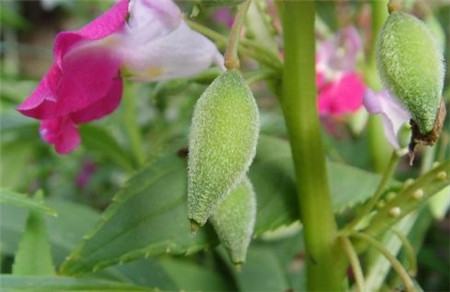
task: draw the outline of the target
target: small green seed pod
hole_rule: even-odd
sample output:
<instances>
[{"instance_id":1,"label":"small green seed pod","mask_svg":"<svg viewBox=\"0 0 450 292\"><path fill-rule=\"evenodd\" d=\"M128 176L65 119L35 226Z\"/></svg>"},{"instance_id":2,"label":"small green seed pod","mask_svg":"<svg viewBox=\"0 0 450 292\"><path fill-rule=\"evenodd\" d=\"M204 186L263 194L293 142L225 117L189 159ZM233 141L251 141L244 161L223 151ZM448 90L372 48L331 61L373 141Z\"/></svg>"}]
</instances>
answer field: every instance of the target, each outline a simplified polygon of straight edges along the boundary
<instances>
[{"instance_id":1,"label":"small green seed pod","mask_svg":"<svg viewBox=\"0 0 450 292\"><path fill-rule=\"evenodd\" d=\"M233 263L239 265L245 262L247 250L250 243L254 227L256 216L256 200L254 191L251 182L246 176L243 181L221 202L214 213L211 217L211 221L221 242L227 251Z\"/></svg>"},{"instance_id":2,"label":"small green seed pod","mask_svg":"<svg viewBox=\"0 0 450 292\"><path fill-rule=\"evenodd\" d=\"M411 114L413 122L418 129L419 133L425 136L434 129L441 105L444 74L444 68L442 52L437 41L425 24L415 17L399 11L393 11L389 16L379 36L377 46L377 66L383 84L404 106Z\"/></svg>"},{"instance_id":3,"label":"small green seed pod","mask_svg":"<svg viewBox=\"0 0 450 292\"><path fill-rule=\"evenodd\" d=\"M259 128L259 115L256 103L250 89L239 71L230 70L223 73L207 88L198 101L195 107L189 137L188 176L188 217L193 224L194 230L196 225L203 226L214 211L221 200L240 182L247 171L255 155Z\"/></svg>"}]
</instances>

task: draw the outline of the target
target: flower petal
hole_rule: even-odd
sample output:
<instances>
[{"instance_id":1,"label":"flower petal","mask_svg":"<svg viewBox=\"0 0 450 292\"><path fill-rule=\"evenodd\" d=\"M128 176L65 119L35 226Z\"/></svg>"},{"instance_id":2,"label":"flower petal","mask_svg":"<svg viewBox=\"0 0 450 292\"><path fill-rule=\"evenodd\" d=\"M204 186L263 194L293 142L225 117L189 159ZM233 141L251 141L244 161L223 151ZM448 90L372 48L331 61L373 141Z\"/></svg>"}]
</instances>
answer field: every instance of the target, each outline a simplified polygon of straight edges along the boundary
<instances>
[{"instance_id":1,"label":"flower petal","mask_svg":"<svg viewBox=\"0 0 450 292\"><path fill-rule=\"evenodd\" d=\"M357 111L362 105L365 88L364 84L356 73L348 73L343 75L335 82L331 82L327 84L323 84L321 76L316 77L318 83L323 85L319 89L319 95L318 99L319 113L321 115L339 115Z\"/></svg>"},{"instance_id":2,"label":"flower petal","mask_svg":"<svg viewBox=\"0 0 450 292\"><path fill-rule=\"evenodd\" d=\"M351 71L355 69L357 54L361 51L362 47L361 40L355 27L347 27L338 31L338 33L334 35L334 37L321 43L318 47L317 58L318 71Z\"/></svg>"},{"instance_id":3,"label":"flower petal","mask_svg":"<svg viewBox=\"0 0 450 292\"><path fill-rule=\"evenodd\" d=\"M37 87L25 101L17 107L17 110L23 114L30 117L39 118L52 115L52 111L55 107L55 101L57 100L56 91L61 79L62 73L58 66L57 67L54 63Z\"/></svg>"},{"instance_id":4,"label":"flower petal","mask_svg":"<svg viewBox=\"0 0 450 292\"><path fill-rule=\"evenodd\" d=\"M121 29L125 24L128 13L128 0L121 0L103 14L82 28L76 31L67 31L59 33L55 39L54 52L54 57L58 65L61 66L62 60L66 53L76 44L84 40L95 40L102 39Z\"/></svg>"},{"instance_id":5,"label":"flower petal","mask_svg":"<svg viewBox=\"0 0 450 292\"><path fill-rule=\"evenodd\" d=\"M128 37L127 41L131 41L133 43L146 43L154 39L166 35L179 26L182 21L182 15L179 9L173 1L163 1L141 0L133 0L130 4L130 18L128 22Z\"/></svg>"},{"instance_id":6,"label":"flower petal","mask_svg":"<svg viewBox=\"0 0 450 292\"><path fill-rule=\"evenodd\" d=\"M60 118L48 120L43 120L40 126L40 134L44 141L55 146L55 150L60 154L65 154L70 152L74 150L79 145L81 140L78 130L75 125L69 117L63 117L65 118Z\"/></svg>"},{"instance_id":7,"label":"flower petal","mask_svg":"<svg viewBox=\"0 0 450 292\"><path fill-rule=\"evenodd\" d=\"M214 44L204 36L190 29L186 23L182 22L179 27L167 35L153 40L147 43L137 47L132 42L127 42L128 46L124 49L122 57L124 61L123 66L124 74L132 79L142 81L155 81L194 75L208 68L213 61L220 62L222 59Z\"/></svg>"},{"instance_id":8,"label":"flower petal","mask_svg":"<svg viewBox=\"0 0 450 292\"><path fill-rule=\"evenodd\" d=\"M401 148L398 142L397 135L401 127L411 119L410 113L402 107L398 101L397 101L385 90L375 93L370 89L366 89L364 97L364 105L369 113L374 114L381 114L382 116L383 123L385 134L389 142L395 149Z\"/></svg>"},{"instance_id":9,"label":"flower petal","mask_svg":"<svg viewBox=\"0 0 450 292\"><path fill-rule=\"evenodd\" d=\"M106 96L96 102L91 104L87 107L73 113L69 115L75 124L83 123L87 122L104 117L114 111L119 105L121 100L123 83L121 79L117 77L113 82L112 86Z\"/></svg>"}]
</instances>

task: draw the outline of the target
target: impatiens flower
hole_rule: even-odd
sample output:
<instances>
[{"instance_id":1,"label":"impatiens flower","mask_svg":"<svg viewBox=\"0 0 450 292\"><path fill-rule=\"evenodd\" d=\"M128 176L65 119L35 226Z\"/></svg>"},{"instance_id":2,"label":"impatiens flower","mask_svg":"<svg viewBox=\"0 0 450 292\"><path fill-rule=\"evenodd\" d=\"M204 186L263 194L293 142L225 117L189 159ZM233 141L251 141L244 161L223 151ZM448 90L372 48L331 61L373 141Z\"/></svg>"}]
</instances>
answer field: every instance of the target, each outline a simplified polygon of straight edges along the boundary
<instances>
[{"instance_id":1,"label":"impatiens flower","mask_svg":"<svg viewBox=\"0 0 450 292\"><path fill-rule=\"evenodd\" d=\"M340 30L332 39L322 42L318 47L316 67L317 74L316 79L318 90L318 106L320 115L339 115L356 111L361 107L364 92L366 87L355 70L357 56L361 49L361 41L355 28L349 27Z\"/></svg>"},{"instance_id":2,"label":"impatiens flower","mask_svg":"<svg viewBox=\"0 0 450 292\"><path fill-rule=\"evenodd\" d=\"M372 114L381 114L383 123L383 126L387 139L394 149L399 150L402 148L399 142L399 133L401 129L405 124L409 124L411 117L410 113L393 97L385 90L376 93L370 89L366 89L364 97L364 105L368 112Z\"/></svg>"},{"instance_id":3,"label":"impatiens flower","mask_svg":"<svg viewBox=\"0 0 450 292\"><path fill-rule=\"evenodd\" d=\"M47 143L54 144L56 151L61 154L70 152L78 146L81 139L76 125L101 118L115 110L121 101L122 91L122 76L144 81L154 81L194 75L209 67L212 62L222 63L222 57L213 43L198 33L191 30L182 19L182 14L176 5L171 1L143 0L121 0L101 16L79 30L62 32L57 35L54 46L54 63L34 91L17 109L23 114L41 120L40 134Z\"/></svg>"}]
</instances>

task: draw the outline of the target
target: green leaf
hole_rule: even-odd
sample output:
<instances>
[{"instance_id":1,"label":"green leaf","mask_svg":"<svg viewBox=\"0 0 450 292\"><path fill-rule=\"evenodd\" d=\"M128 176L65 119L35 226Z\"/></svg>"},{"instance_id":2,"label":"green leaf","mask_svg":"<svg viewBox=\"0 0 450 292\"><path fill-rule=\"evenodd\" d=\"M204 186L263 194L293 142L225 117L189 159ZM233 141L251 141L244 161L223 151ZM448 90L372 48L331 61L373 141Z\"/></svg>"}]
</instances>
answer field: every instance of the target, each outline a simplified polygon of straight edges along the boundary
<instances>
[{"instance_id":1,"label":"green leaf","mask_svg":"<svg viewBox=\"0 0 450 292\"><path fill-rule=\"evenodd\" d=\"M96 223L100 216L97 212L85 206L73 202L56 200L49 200L45 203L59 214L57 218L53 217L45 217L53 258L56 265L59 265L82 238L83 235ZM24 227L27 214L26 210L12 205L0 205L0 252L13 255L18 247L18 243L24 231Z\"/></svg>"},{"instance_id":2,"label":"green leaf","mask_svg":"<svg viewBox=\"0 0 450 292\"><path fill-rule=\"evenodd\" d=\"M94 229L89 232L81 244L69 257L60 270L64 275L81 274L115 264L165 253L174 254L189 254L216 244L217 240L210 227L204 228L193 237L190 232L190 227L186 211L186 162L184 158L180 158L175 150L162 155L132 178L116 196L113 203L104 213L101 220Z\"/></svg>"},{"instance_id":3,"label":"green leaf","mask_svg":"<svg viewBox=\"0 0 450 292\"><path fill-rule=\"evenodd\" d=\"M262 228L258 224L266 225L272 223L270 230L281 225L291 223L297 219L298 209L298 205L296 195L295 174L292 159L291 150L288 142L279 138L262 135L259 140L258 148L258 152L250 173L250 177L255 187L258 198L258 205L263 204L264 206L258 208L258 218L255 230L257 235ZM379 175L368 172L355 167L349 166L328 161L327 166L333 209L337 211L353 206L368 199L373 193L381 179ZM264 199L271 200L265 203Z\"/></svg>"},{"instance_id":4,"label":"green leaf","mask_svg":"<svg viewBox=\"0 0 450 292\"><path fill-rule=\"evenodd\" d=\"M343 209L351 207L366 200L372 196L381 179L379 175L375 174L350 166L331 162L327 162L327 168L332 200L332 205L335 212L342 211Z\"/></svg>"},{"instance_id":5,"label":"green leaf","mask_svg":"<svg viewBox=\"0 0 450 292\"><path fill-rule=\"evenodd\" d=\"M166 257L160 259L160 264L163 268L169 277L176 285L180 290L195 291L228 291L233 290L233 287L214 270L210 268L193 263L189 261Z\"/></svg>"},{"instance_id":6,"label":"green leaf","mask_svg":"<svg viewBox=\"0 0 450 292\"><path fill-rule=\"evenodd\" d=\"M45 205L43 201L37 200L27 196L26 194L17 193L7 189L0 188L0 204L7 204L29 209L30 211L41 212L53 216L57 216L57 211L52 208Z\"/></svg>"},{"instance_id":7,"label":"green leaf","mask_svg":"<svg viewBox=\"0 0 450 292\"><path fill-rule=\"evenodd\" d=\"M188 254L217 245L217 239L209 224L195 236L191 236L186 211L186 160L179 157L176 150L170 150L145 167L127 182L124 187L115 197L114 201L104 213L99 223L85 236L83 241L63 264L61 272L68 275L82 274L116 264L166 253L173 254ZM260 234L265 231L289 224L298 219L298 207L292 162L289 144L283 140L272 137L262 136L259 142L257 155L249 174L257 194L257 219L254 234ZM345 204L352 204L371 194L372 184L378 177L357 169L331 164L332 173L340 177L343 173L348 177L337 179L332 184L332 193L339 198L343 196L344 200L336 200L335 206L340 208ZM358 181L351 179L357 177Z\"/></svg>"},{"instance_id":8,"label":"green leaf","mask_svg":"<svg viewBox=\"0 0 450 292\"><path fill-rule=\"evenodd\" d=\"M100 154L114 162L126 171L134 171L134 166L131 157L128 152L119 145L114 137L107 131L103 128L97 126L89 125L85 125L80 128L81 136L82 134L83 138L82 142L83 146L90 150L95 151Z\"/></svg>"},{"instance_id":9,"label":"green leaf","mask_svg":"<svg viewBox=\"0 0 450 292\"><path fill-rule=\"evenodd\" d=\"M53 291L57 292L66 291L94 291L98 292L119 291L158 291L155 289L151 289L123 283L110 281L87 279L83 279L64 277L19 276L11 275L0 275L0 281L2 290L7 291L21 291L44 292L49 292Z\"/></svg>"},{"instance_id":10,"label":"green leaf","mask_svg":"<svg viewBox=\"0 0 450 292\"><path fill-rule=\"evenodd\" d=\"M246 263L240 272L236 273L238 283L240 290L245 291L289 291L289 282L285 268L281 263L273 249L261 246L254 246L248 250Z\"/></svg>"},{"instance_id":11,"label":"green leaf","mask_svg":"<svg viewBox=\"0 0 450 292\"><path fill-rule=\"evenodd\" d=\"M257 217L254 231L256 235L260 234L265 231L274 229L282 225L291 223L298 219L299 214L296 193L296 189L293 166L291 159L290 148L287 142L280 139L266 136L260 136L256 157L250 170L249 177L254 187L257 197Z\"/></svg>"},{"instance_id":12,"label":"green leaf","mask_svg":"<svg viewBox=\"0 0 450 292\"><path fill-rule=\"evenodd\" d=\"M35 150L32 144L21 143L16 140L14 142L6 144L1 144L0 163L0 169L3 169L0 173L0 186L4 188L20 189L24 189L24 184L27 180L29 172L27 172L27 164L33 157Z\"/></svg>"},{"instance_id":13,"label":"green leaf","mask_svg":"<svg viewBox=\"0 0 450 292\"><path fill-rule=\"evenodd\" d=\"M13 266L13 275L25 275L50 276L55 274L50 250L50 246L48 242L47 231L44 218L40 211L30 210L26 223L25 232L19 246L18 252L17 252ZM42 201L42 192L41 195L34 196L36 201Z\"/></svg>"}]
</instances>

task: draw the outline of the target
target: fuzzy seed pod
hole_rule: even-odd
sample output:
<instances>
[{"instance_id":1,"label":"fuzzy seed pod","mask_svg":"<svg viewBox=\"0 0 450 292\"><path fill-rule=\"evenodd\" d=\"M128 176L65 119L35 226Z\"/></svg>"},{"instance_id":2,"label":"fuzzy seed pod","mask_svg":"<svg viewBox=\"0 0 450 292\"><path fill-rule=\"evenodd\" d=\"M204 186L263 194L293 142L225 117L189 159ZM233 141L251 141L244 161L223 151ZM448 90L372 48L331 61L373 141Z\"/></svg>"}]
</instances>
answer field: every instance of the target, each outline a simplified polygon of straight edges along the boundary
<instances>
[{"instance_id":1,"label":"fuzzy seed pod","mask_svg":"<svg viewBox=\"0 0 450 292\"><path fill-rule=\"evenodd\" d=\"M259 115L256 103L250 89L239 71L230 70L223 73L207 88L198 101L195 107L189 137L188 178L188 217L193 224L194 230L196 225L203 226L214 211L221 200L240 182L247 171L255 155L259 128Z\"/></svg>"},{"instance_id":2,"label":"fuzzy seed pod","mask_svg":"<svg viewBox=\"0 0 450 292\"><path fill-rule=\"evenodd\" d=\"M437 41L425 24L415 17L400 11L393 11L389 16L379 36L377 46L377 63L379 74L384 85L403 105L411 114L413 127L417 128L418 135L426 136L435 129L441 104L444 75L444 68L442 52Z\"/></svg>"},{"instance_id":3,"label":"fuzzy seed pod","mask_svg":"<svg viewBox=\"0 0 450 292\"><path fill-rule=\"evenodd\" d=\"M256 216L256 200L254 191L251 182L246 176L243 181L221 202L211 217L211 221L221 242L226 249L233 263L239 265L245 262L247 250L250 243L254 227Z\"/></svg>"}]
</instances>

